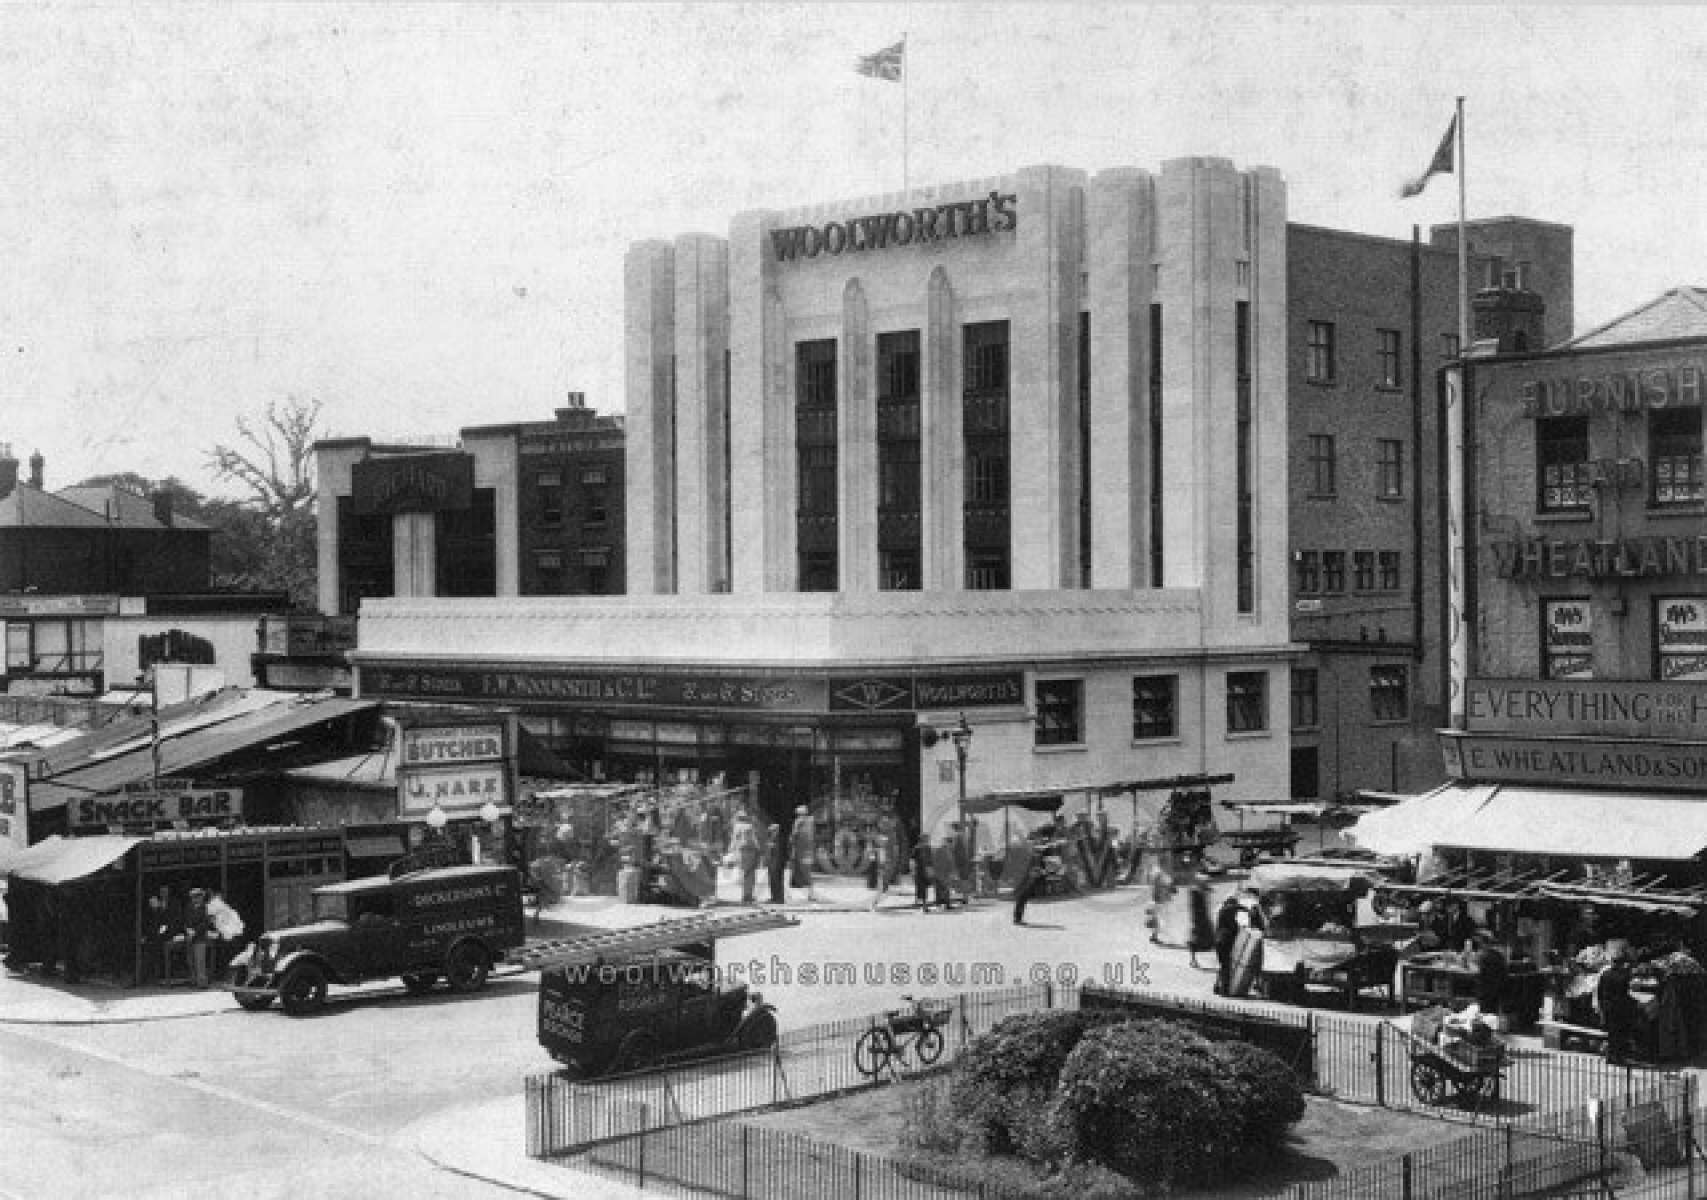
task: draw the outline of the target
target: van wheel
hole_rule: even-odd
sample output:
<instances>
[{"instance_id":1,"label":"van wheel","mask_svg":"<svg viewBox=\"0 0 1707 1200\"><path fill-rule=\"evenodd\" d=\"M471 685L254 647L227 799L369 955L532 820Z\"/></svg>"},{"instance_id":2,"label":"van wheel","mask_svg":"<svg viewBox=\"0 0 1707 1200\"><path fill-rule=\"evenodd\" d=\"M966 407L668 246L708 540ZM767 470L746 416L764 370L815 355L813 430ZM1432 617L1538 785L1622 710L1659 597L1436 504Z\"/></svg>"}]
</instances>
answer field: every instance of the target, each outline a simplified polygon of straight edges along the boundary
<instances>
[{"instance_id":1,"label":"van wheel","mask_svg":"<svg viewBox=\"0 0 1707 1200\"><path fill-rule=\"evenodd\" d=\"M324 1005L328 983L325 971L315 963L300 963L287 971L279 986L280 1003L285 1012L293 1016L302 1016L316 1012Z\"/></svg>"},{"instance_id":2,"label":"van wheel","mask_svg":"<svg viewBox=\"0 0 1707 1200\"><path fill-rule=\"evenodd\" d=\"M489 972L489 963L484 949L475 942L464 942L453 948L448 957L445 972L448 984L455 992L473 992L484 986Z\"/></svg>"},{"instance_id":3,"label":"van wheel","mask_svg":"<svg viewBox=\"0 0 1707 1200\"><path fill-rule=\"evenodd\" d=\"M637 1030L627 1035L619 1046L609 1073L618 1075L646 1069L654 1064L659 1057L660 1049L657 1037L648 1030Z\"/></svg>"},{"instance_id":4,"label":"van wheel","mask_svg":"<svg viewBox=\"0 0 1707 1200\"><path fill-rule=\"evenodd\" d=\"M422 972L420 973L407 973L401 976L402 981L407 991L414 996L429 992L437 982L439 977L437 972Z\"/></svg>"},{"instance_id":5,"label":"van wheel","mask_svg":"<svg viewBox=\"0 0 1707 1200\"><path fill-rule=\"evenodd\" d=\"M752 1050L770 1047L776 1043L778 1030L777 1022L774 1014L768 1011L757 1012L738 1032L738 1046L744 1050Z\"/></svg>"}]
</instances>

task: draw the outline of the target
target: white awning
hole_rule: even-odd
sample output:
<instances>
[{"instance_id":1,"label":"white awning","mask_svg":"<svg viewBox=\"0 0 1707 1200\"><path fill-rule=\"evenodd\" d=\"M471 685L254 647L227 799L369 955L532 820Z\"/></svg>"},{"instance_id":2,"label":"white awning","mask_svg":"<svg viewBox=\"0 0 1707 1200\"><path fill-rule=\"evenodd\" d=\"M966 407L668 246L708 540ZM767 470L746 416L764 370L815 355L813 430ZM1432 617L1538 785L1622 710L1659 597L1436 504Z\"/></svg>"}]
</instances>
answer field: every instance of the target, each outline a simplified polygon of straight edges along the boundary
<instances>
[{"instance_id":1,"label":"white awning","mask_svg":"<svg viewBox=\"0 0 1707 1200\"><path fill-rule=\"evenodd\" d=\"M1431 846L1585 858L1673 861L1688 860L1707 850L1707 799L1680 796L1511 786L1452 784L1361 819L1347 832L1360 846L1390 854L1416 854Z\"/></svg>"}]
</instances>

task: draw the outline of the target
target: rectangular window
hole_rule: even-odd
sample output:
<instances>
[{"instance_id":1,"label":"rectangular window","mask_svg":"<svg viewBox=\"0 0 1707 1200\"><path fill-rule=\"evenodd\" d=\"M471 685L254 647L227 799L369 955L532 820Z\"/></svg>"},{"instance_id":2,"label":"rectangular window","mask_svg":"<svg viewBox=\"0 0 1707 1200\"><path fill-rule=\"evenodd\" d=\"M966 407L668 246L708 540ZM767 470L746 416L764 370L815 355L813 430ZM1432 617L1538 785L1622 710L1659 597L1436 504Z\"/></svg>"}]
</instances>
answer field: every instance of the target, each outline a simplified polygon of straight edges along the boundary
<instances>
[{"instance_id":1,"label":"rectangular window","mask_svg":"<svg viewBox=\"0 0 1707 1200\"><path fill-rule=\"evenodd\" d=\"M1335 436L1325 434L1312 434L1308 436L1307 463L1310 495L1318 497L1333 496L1336 492L1337 466Z\"/></svg>"},{"instance_id":2,"label":"rectangular window","mask_svg":"<svg viewBox=\"0 0 1707 1200\"><path fill-rule=\"evenodd\" d=\"M837 482L838 474L837 413L837 343L833 338L801 342L796 345L796 387L795 444L797 479L796 534L797 556L797 588L801 591L835 591L839 587Z\"/></svg>"},{"instance_id":3,"label":"rectangular window","mask_svg":"<svg viewBox=\"0 0 1707 1200\"><path fill-rule=\"evenodd\" d=\"M1229 733L1259 732L1268 729L1267 706L1267 672L1231 672L1226 675L1227 729Z\"/></svg>"},{"instance_id":4,"label":"rectangular window","mask_svg":"<svg viewBox=\"0 0 1707 1200\"><path fill-rule=\"evenodd\" d=\"M1404 490L1404 442L1394 439L1378 439L1377 492L1379 497L1389 499L1403 498Z\"/></svg>"},{"instance_id":5,"label":"rectangular window","mask_svg":"<svg viewBox=\"0 0 1707 1200\"><path fill-rule=\"evenodd\" d=\"M1137 677L1133 679L1133 740L1172 738L1178 736L1177 711L1178 677L1173 675Z\"/></svg>"},{"instance_id":6,"label":"rectangular window","mask_svg":"<svg viewBox=\"0 0 1707 1200\"><path fill-rule=\"evenodd\" d=\"M1319 551L1300 551L1297 559L1298 573L1298 590L1300 594L1317 594L1322 590L1321 557Z\"/></svg>"},{"instance_id":7,"label":"rectangular window","mask_svg":"<svg viewBox=\"0 0 1707 1200\"><path fill-rule=\"evenodd\" d=\"M1442 333L1441 338L1441 353L1443 357L1450 359L1459 357L1460 351L1460 339L1458 333Z\"/></svg>"},{"instance_id":8,"label":"rectangular window","mask_svg":"<svg viewBox=\"0 0 1707 1200\"><path fill-rule=\"evenodd\" d=\"M1401 336L1399 330L1381 329L1377 331L1378 339L1379 387L1396 389L1402 386L1401 361Z\"/></svg>"},{"instance_id":9,"label":"rectangular window","mask_svg":"<svg viewBox=\"0 0 1707 1200\"><path fill-rule=\"evenodd\" d=\"M1538 508L1540 512L1562 512L1585 511L1590 507L1592 492L1589 452L1588 416L1547 417L1536 421L1536 441Z\"/></svg>"},{"instance_id":10,"label":"rectangular window","mask_svg":"<svg viewBox=\"0 0 1707 1200\"><path fill-rule=\"evenodd\" d=\"M1291 725L1293 729L1313 729L1319 727L1319 674L1316 668L1293 668L1291 672L1290 689Z\"/></svg>"},{"instance_id":11,"label":"rectangular window","mask_svg":"<svg viewBox=\"0 0 1707 1200\"><path fill-rule=\"evenodd\" d=\"M34 657L32 627L29 623L7 623L6 628L6 667L8 671L27 671L32 668Z\"/></svg>"},{"instance_id":12,"label":"rectangular window","mask_svg":"<svg viewBox=\"0 0 1707 1200\"><path fill-rule=\"evenodd\" d=\"M1401 587L1401 556L1399 551L1384 551L1378 552L1378 588L1382 591L1398 591Z\"/></svg>"},{"instance_id":13,"label":"rectangular window","mask_svg":"<svg viewBox=\"0 0 1707 1200\"><path fill-rule=\"evenodd\" d=\"M1252 358L1250 303L1240 300L1235 306L1236 391L1235 482L1236 496L1236 604L1238 613L1254 612L1254 504Z\"/></svg>"},{"instance_id":14,"label":"rectangular window","mask_svg":"<svg viewBox=\"0 0 1707 1200\"><path fill-rule=\"evenodd\" d=\"M880 584L881 590L919 590L921 586L920 556L916 551L883 549L879 551Z\"/></svg>"},{"instance_id":15,"label":"rectangular window","mask_svg":"<svg viewBox=\"0 0 1707 1200\"><path fill-rule=\"evenodd\" d=\"M1707 596L1656 597L1654 626L1655 632L1656 678L1663 681L1707 680Z\"/></svg>"},{"instance_id":16,"label":"rectangular window","mask_svg":"<svg viewBox=\"0 0 1707 1200\"><path fill-rule=\"evenodd\" d=\"M1006 322L998 322L1002 327L1000 337L986 337L972 338L969 326L965 360L965 390L971 392L1006 391L1008 378L1008 346L1006 336Z\"/></svg>"},{"instance_id":17,"label":"rectangular window","mask_svg":"<svg viewBox=\"0 0 1707 1200\"><path fill-rule=\"evenodd\" d=\"M966 566L966 586L968 590L1005 590L1009 587L1008 559L1005 553L990 551L969 554Z\"/></svg>"},{"instance_id":18,"label":"rectangular window","mask_svg":"<svg viewBox=\"0 0 1707 1200\"><path fill-rule=\"evenodd\" d=\"M1346 556L1344 551L1324 551L1322 557L1323 573L1322 592L1332 594L1340 594L1346 591Z\"/></svg>"},{"instance_id":19,"label":"rectangular window","mask_svg":"<svg viewBox=\"0 0 1707 1200\"><path fill-rule=\"evenodd\" d=\"M1083 742L1082 714L1083 710L1083 680L1047 680L1039 679L1035 685L1035 745L1040 746L1077 745Z\"/></svg>"},{"instance_id":20,"label":"rectangular window","mask_svg":"<svg viewBox=\"0 0 1707 1200\"><path fill-rule=\"evenodd\" d=\"M1374 665L1370 670L1370 702L1372 719L1378 722L1406 720L1409 715L1408 668L1401 664Z\"/></svg>"},{"instance_id":21,"label":"rectangular window","mask_svg":"<svg viewBox=\"0 0 1707 1200\"><path fill-rule=\"evenodd\" d=\"M563 552L559 549L536 551L535 556L536 567L542 574L549 574L561 572L563 568Z\"/></svg>"},{"instance_id":22,"label":"rectangular window","mask_svg":"<svg viewBox=\"0 0 1707 1200\"><path fill-rule=\"evenodd\" d=\"M559 471L539 472L535 481L540 523L548 525L560 524L563 518L563 500L562 475Z\"/></svg>"},{"instance_id":23,"label":"rectangular window","mask_svg":"<svg viewBox=\"0 0 1707 1200\"><path fill-rule=\"evenodd\" d=\"M1353 589L1359 592L1370 592L1375 590L1376 577L1375 572L1375 552L1366 550L1353 551Z\"/></svg>"},{"instance_id":24,"label":"rectangular window","mask_svg":"<svg viewBox=\"0 0 1707 1200\"><path fill-rule=\"evenodd\" d=\"M971 456L966 464L966 503L970 505L1005 505L1008 500L1008 463L1005 453L988 452Z\"/></svg>"},{"instance_id":25,"label":"rectangular window","mask_svg":"<svg viewBox=\"0 0 1707 1200\"><path fill-rule=\"evenodd\" d=\"M1542 666L1544 677L1550 679L1593 679L1593 638L1591 602L1586 598L1545 599L1541 602L1542 634Z\"/></svg>"},{"instance_id":26,"label":"rectangular window","mask_svg":"<svg viewBox=\"0 0 1707 1200\"><path fill-rule=\"evenodd\" d=\"M1692 407L1651 411L1649 415L1649 456L1652 484L1651 500L1655 506L1700 504L1703 498L1703 454L1702 409Z\"/></svg>"},{"instance_id":27,"label":"rectangular window","mask_svg":"<svg viewBox=\"0 0 1707 1200\"><path fill-rule=\"evenodd\" d=\"M608 482L607 471L602 467L584 469L580 476L580 481L583 485L592 486L602 486Z\"/></svg>"},{"instance_id":28,"label":"rectangular window","mask_svg":"<svg viewBox=\"0 0 1707 1200\"><path fill-rule=\"evenodd\" d=\"M1329 383L1335 381L1335 326L1332 322L1310 321L1308 327L1308 346L1307 377L1310 382Z\"/></svg>"}]
</instances>

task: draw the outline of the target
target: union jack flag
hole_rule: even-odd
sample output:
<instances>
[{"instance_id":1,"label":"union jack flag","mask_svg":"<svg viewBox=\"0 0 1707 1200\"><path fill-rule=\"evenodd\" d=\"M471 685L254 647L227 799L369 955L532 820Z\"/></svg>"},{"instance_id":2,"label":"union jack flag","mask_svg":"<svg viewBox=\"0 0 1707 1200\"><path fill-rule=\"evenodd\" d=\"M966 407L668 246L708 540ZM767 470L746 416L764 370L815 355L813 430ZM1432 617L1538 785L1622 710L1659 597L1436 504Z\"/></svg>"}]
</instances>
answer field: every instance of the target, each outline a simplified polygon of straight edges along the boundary
<instances>
[{"instance_id":1,"label":"union jack flag","mask_svg":"<svg viewBox=\"0 0 1707 1200\"><path fill-rule=\"evenodd\" d=\"M860 74L892 82L902 80L905 63L905 40L868 55L864 55L857 57L855 71Z\"/></svg>"}]
</instances>

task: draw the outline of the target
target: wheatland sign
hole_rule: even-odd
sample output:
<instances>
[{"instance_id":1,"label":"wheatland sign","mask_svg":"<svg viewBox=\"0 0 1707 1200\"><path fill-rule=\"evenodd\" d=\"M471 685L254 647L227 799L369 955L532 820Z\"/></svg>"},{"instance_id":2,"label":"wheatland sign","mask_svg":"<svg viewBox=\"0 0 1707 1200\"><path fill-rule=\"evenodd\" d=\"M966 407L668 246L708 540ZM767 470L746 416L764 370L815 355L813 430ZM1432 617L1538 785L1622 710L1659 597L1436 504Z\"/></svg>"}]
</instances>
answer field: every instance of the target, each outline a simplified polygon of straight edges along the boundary
<instances>
[{"instance_id":1,"label":"wheatland sign","mask_svg":"<svg viewBox=\"0 0 1707 1200\"><path fill-rule=\"evenodd\" d=\"M1699 791L1707 789L1707 684L1654 682L1470 679L1466 689L1466 730L1441 730L1447 774L1465 781L1568 784L1654 791Z\"/></svg>"}]
</instances>

